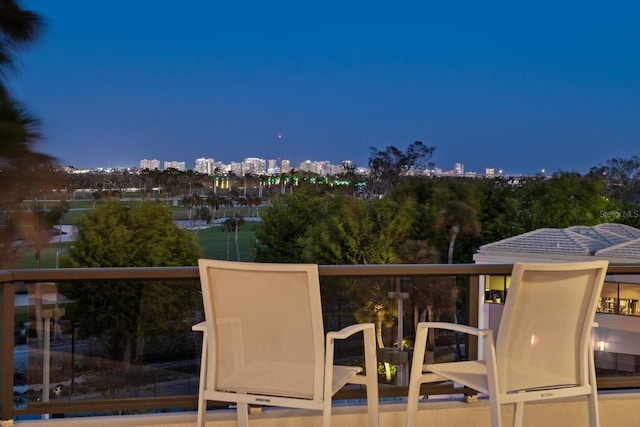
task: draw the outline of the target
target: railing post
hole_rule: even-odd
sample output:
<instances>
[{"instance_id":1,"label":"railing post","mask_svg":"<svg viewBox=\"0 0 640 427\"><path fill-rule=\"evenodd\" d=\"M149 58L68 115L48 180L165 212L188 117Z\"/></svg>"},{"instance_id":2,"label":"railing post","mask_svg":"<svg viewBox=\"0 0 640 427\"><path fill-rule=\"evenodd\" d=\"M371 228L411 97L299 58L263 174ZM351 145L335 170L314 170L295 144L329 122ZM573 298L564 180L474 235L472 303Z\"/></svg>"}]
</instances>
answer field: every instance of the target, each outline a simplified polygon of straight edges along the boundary
<instances>
[{"instance_id":1,"label":"railing post","mask_svg":"<svg viewBox=\"0 0 640 427\"><path fill-rule=\"evenodd\" d=\"M467 303L469 319L469 326L475 327L479 327L479 307L480 283L479 274L469 276L468 293L467 291L468 298ZM468 360L478 360L478 338L475 336L469 336L468 349L467 354Z\"/></svg>"},{"instance_id":2,"label":"railing post","mask_svg":"<svg viewBox=\"0 0 640 427\"><path fill-rule=\"evenodd\" d=\"M14 372L14 334L15 312L15 282L6 279L11 277L11 273L7 271L0 272L0 285L2 289L0 291L0 424L5 425L10 423L13 419L13 394Z\"/></svg>"}]
</instances>

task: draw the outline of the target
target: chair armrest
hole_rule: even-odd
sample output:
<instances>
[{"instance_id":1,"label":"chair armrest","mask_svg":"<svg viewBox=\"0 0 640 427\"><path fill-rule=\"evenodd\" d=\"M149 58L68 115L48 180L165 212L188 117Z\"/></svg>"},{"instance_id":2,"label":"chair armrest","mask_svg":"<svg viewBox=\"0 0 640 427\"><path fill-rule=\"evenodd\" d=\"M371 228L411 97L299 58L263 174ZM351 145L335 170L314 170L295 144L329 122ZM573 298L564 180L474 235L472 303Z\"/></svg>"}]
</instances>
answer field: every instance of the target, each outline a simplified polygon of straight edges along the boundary
<instances>
[{"instance_id":1,"label":"chair armrest","mask_svg":"<svg viewBox=\"0 0 640 427\"><path fill-rule=\"evenodd\" d=\"M465 325L443 322L422 322L418 324L418 329L443 329L460 332L470 335L481 336L485 336L492 332L490 329L481 329Z\"/></svg>"},{"instance_id":2,"label":"chair armrest","mask_svg":"<svg viewBox=\"0 0 640 427\"><path fill-rule=\"evenodd\" d=\"M205 321L201 322L192 326L192 330L194 331L207 332L207 323L208 322Z\"/></svg>"},{"instance_id":3,"label":"chair armrest","mask_svg":"<svg viewBox=\"0 0 640 427\"><path fill-rule=\"evenodd\" d=\"M375 326L371 323L365 323L361 324L356 324L348 326L338 331L332 331L327 333L327 339L345 339L355 334L355 333L371 329L375 331Z\"/></svg>"}]
</instances>

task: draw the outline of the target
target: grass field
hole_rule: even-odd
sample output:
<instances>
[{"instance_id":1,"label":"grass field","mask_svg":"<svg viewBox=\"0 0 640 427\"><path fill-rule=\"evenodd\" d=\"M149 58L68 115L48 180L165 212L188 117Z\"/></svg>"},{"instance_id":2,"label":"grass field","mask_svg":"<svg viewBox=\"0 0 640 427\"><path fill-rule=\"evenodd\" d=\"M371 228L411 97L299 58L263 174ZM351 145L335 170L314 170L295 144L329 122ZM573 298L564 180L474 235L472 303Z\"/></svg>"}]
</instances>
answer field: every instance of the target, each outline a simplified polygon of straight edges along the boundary
<instances>
[{"instance_id":1,"label":"grass field","mask_svg":"<svg viewBox=\"0 0 640 427\"><path fill-rule=\"evenodd\" d=\"M72 225L77 224L80 218L94 207L94 202L91 200L79 200L69 201L70 209L64 216L63 220L64 224L68 224ZM237 213L243 217L251 216L255 216L255 207L249 208L245 206L240 206L236 207L223 207L218 209L216 213L216 218L225 217L229 217ZM183 206L174 206L173 199L158 199L169 208L172 212L175 220L187 220L187 214ZM42 209L50 209L61 202L50 200L46 202L40 202L38 206ZM126 198L123 202L127 202Z\"/></svg>"},{"instance_id":2,"label":"grass field","mask_svg":"<svg viewBox=\"0 0 640 427\"><path fill-rule=\"evenodd\" d=\"M56 260L64 256L65 251L74 244L71 242L65 242L61 243L55 243L41 252L41 268L55 268L57 265ZM36 262L34 252L33 250L27 250L22 256L16 264L16 268L36 268Z\"/></svg>"},{"instance_id":3,"label":"grass field","mask_svg":"<svg viewBox=\"0 0 640 427\"><path fill-rule=\"evenodd\" d=\"M236 244L234 232L228 235L225 227L218 225L191 231L196 237L205 258L237 260ZM253 261L255 253L255 230L259 222L247 222L240 226L238 236L238 243L241 261ZM41 253L41 268L55 268L60 265L65 253L74 242L57 242L52 244ZM74 225L78 223L80 217L92 209L94 203L89 200L77 200L71 202L71 210L64 215L63 224ZM17 263L16 268L36 268L34 250L27 250ZM248 208L242 207L221 209L217 213L216 217L230 217L237 212L242 216L246 216ZM187 215L183 207L177 207L169 206L172 211L175 220L187 220ZM50 202L52 207L57 202Z\"/></svg>"},{"instance_id":4,"label":"grass field","mask_svg":"<svg viewBox=\"0 0 640 427\"><path fill-rule=\"evenodd\" d=\"M224 227L219 226L215 226L197 231L192 231L196 236L198 242L203 251L203 257L207 258L227 260L225 259L237 260L236 246L234 233L230 233L229 238L229 255L227 258L227 233ZM245 223L240 228L238 235L238 245L240 249L240 261L253 261L255 253L255 231L256 223ZM56 260L62 260L66 251L74 242L63 242L61 243L54 243L43 251L41 255L41 268L55 268L59 265ZM15 268L36 268L35 254L33 250L28 250L23 255L17 264Z\"/></svg>"},{"instance_id":5,"label":"grass field","mask_svg":"<svg viewBox=\"0 0 640 427\"><path fill-rule=\"evenodd\" d=\"M203 250L204 258L237 260L235 237L234 233L227 234L225 227L216 226L198 231L196 236L200 246ZM238 236L238 245L240 252L240 261L253 261L255 254L255 229L258 223L250 222L240 226ZM227 255L227 246L228 248L228 258Z\"/></svg>"}]
</instances>

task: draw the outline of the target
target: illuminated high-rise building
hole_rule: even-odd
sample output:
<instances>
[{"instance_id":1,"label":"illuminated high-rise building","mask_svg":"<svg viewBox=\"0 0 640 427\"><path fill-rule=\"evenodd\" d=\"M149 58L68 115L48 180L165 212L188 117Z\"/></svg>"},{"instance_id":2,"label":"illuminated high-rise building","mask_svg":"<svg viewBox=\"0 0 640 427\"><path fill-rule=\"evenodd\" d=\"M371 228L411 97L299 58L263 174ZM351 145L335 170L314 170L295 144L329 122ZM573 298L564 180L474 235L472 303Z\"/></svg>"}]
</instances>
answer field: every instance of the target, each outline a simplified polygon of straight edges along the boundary
<instances>
[{"instance_id":1,"label":"illuminated high-rise building","mask_svg":"<svg viewBox=\"0 0 640 427\"><path fill-rule=\"evenodd\" d=\"M156 159L152 159L152 160L148 159L144 159L140 161L140 169L147 169L151 170L160 169L160 161Z\"/></svg>"},{"instance_id":2,"label":"illuminated high-rise building","mask_svg":"<svg viewBox=\"0 0 640 427\"><path fill-rule=\"evenodd\" d=\"M186 171L186 164L185 162L173 161L165 161L164 164L164 168L165 170L171 168L181 171Z\"/></svg>"},{"instance_id":3,"label":"illuminated high-rise building","mask_svg":"<svg viewBox=\"0 0 640 427\"><path fill-rule=\"evenodd\" d=\"M213 158L200 158L195 160L194 171L200 173L204 174L213 175L215 168L215 163Z\"/></svg>"},{"instance_id":4,"label":"illuminated high-rise building","mask_svg":"<svg viewBox=\"0 0 640 427\"><path fill-rule=\"evenodd\" d=\"M266 173L266 167L265 160L260 158L245 158L243 164L243 171L245 175L247 173L255 175L261 175Z\"/></svg>"}]
</instances>

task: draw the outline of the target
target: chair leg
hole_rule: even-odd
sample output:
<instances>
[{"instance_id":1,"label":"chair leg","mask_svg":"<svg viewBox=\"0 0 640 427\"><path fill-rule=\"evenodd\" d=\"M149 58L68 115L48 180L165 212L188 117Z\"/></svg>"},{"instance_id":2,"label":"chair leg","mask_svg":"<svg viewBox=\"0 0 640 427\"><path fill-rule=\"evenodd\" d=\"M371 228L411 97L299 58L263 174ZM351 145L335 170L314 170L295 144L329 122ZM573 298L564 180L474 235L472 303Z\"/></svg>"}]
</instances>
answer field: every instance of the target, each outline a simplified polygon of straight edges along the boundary
<instances>
[{"instance_id":1,"label":"chair leg","mask_svg":"<svg viewBox=\"0 0 640 427\"><path fill-rule=\"evenodd\" d=\"M248 427L248 414L249 410L248 405L246 402L238 402L237 405L237 427Z\"/></svg>"},{"instance_id":2,"label":"chair leg","mask_svg":"<svg viewBox=\"0 0 640 427\"><path fill-rule=\"evenodd\" d=\"M422 370L426 348L428 329L423 325L419 324L417 328L414 347L414 354L412 360L409 382L409 386L407 398L407 405L405 427L415 427L416 423L419 400L420 387L422 383Z\"/></svg>"},{"instance_id":3,"label":"chair leg","mask_svg":"<svg viewBox=\"0 0 640 427\"><path fill-rule=\"evenodd\" d=\"M323 427L329 427L331 426L331 422L332 400L330 395L327 399L326 395L324 399L323 406L322 423Z\"/></svg>"},{"instance_id":4,"label":"chair leg","mask_svg":"<svg viewBox=\"0 0 640 427\"><path fill-rule=\"evenodd\" d=\"M364 332L365 346L365 359L366 381L367 404L368 418L368 427L379 427L379 396L378 389L377 366L377 361L375 337L375 333L373 329Z\"/></svg>"},{"instance_id":5,"label":"chair leg","mask_svg":"<svg viewBox=\"0 0 640 427\"><path fill-rule=\"evenodd\" d=\"M502 427L501 414L501 407L500 403L497 398L491 397L489 398L491 417L491 423L492 427Z\"/></svg>"},{"instance_id":6,"label":"chair leg","mask_svg":"<svg viewBox=\"0 0 640 427\"><path fill-rule=\"evenodd\" d=\"M518 402L514 404L513 426L514 427L520 427L522 426L523 418L524 406L524 402Z\"/></svg>"},{"instance_id":7,"label":"chair leg","mask_svg":"<svg viewBox=\"0 0 640 427\"><path fill-rule=\"evenodd\" d=\"M197 418L197 422L196 426L199 427L205 427L206 404L206 400L202 398L202 394L201 394L198 400Z\"/></svg>"},{"instance_id":8,"label":"chair leg","mask_svg":"<svg viewBox=\"0 0 640 427\"><path fill-rule=\"evenodd\" d=\"M368 423L369 427L379 427L379 399L377 386L377 381L372 385L367 384L367 401Z\"/></svg>"},{"instance_id":9,"label":"chair leg","mask_svg":"<svg viewBox=\"0 0 640 427\"><path fill-rule=\"evenodd\" d=\"M418 381L410 381L407 399L406 420L405 427L416 427L416 421L418 408L419 398L419 392L421 383Z\"/></svg>"},{"instance_id":10,"label":"chair leg","mask_svg":"<svg viewBox=\"0 0 640 427\"><path fill-rule=\"evenodd\" d=\"M590 354L589 361L589 377L591 388L591 392L588 397L589 423L590 427L599 427L599 418L598 395L597 385L596 378L593 348L592 342L590 340L589 353Z\"/></svg>"},{"instance_id":11,"label":"chair leg","mask_svg":"<svg viewBox=\"0 0 640 427\"><path fill-rule=\"evenodd\" d=\"M202 352L199 382L197 418L197 427L205 427L205 419L207 407L207 401L204 396L206 380L207 370L207 336L204 332L203 337Z\"/></svg>"},{"instance_id":12,"label":"chair leg","mask_svg":"<svg viewBox=\"0 0 640 427\"><path fill-rule=\"evenodd\" d=\"M599 427L599 415L598 402L597 391L593 391L588 397L589 422L589 427Z\"/></svg>"}]
</instances>

